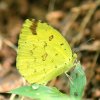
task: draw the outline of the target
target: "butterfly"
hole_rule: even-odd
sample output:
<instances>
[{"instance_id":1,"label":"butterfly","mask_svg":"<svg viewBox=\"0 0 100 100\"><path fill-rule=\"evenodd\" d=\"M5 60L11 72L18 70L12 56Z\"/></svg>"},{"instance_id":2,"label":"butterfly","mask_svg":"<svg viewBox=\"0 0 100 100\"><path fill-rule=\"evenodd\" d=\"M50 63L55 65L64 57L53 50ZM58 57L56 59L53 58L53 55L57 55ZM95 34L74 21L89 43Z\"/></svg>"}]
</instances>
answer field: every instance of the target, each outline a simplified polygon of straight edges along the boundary
<instances>
[{"instance_id":1,"label":"butterfly","mask_svg":"<svg viewBox=\"0 0 100 100\"><path fill-rule=\"evenodd\" d=\"M42 21L38 21L34 19L31 20L27 19L26 19L21 30L20 37L19 35L18 48L16 63L17 69L18 69L20 74L28 81L28 83L32 84L33 83L44 84L61 74L65 72L68 72L74 65L75 59L76 61L77 56L74 52L73 54L72 51L68 43L60 33L55 29L46 23L40 22Z\"/></svg>"}]
</instances>

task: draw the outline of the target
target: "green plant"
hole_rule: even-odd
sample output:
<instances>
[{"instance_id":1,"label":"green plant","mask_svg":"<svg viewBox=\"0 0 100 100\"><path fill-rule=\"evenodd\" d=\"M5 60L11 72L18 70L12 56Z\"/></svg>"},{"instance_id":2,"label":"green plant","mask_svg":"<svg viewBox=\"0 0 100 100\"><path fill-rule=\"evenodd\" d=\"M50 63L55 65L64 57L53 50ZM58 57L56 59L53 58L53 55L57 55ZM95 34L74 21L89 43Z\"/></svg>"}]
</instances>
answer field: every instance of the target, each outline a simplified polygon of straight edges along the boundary
<instances>
[{"instance_id":1,"label":"green plant","mask_svg":"<svg viewBox=\"0 0 100 100\"><path fill-rule=\"evenodd\" d=\"M77 63L75 68L74 69L71 73L72 83L70 83L70 94L69 96L65 94L62 93L54 87L50 87L42 85L37 84L33 84L29 86L23 86L19 88L13 90L8 93L11 93L23 96L29 97L33 99L40 100L81 100L82 98L82 94L83 96L84 89L86 82L86 77L83 69L80 63Z\"/></svg>"}]
</instances>

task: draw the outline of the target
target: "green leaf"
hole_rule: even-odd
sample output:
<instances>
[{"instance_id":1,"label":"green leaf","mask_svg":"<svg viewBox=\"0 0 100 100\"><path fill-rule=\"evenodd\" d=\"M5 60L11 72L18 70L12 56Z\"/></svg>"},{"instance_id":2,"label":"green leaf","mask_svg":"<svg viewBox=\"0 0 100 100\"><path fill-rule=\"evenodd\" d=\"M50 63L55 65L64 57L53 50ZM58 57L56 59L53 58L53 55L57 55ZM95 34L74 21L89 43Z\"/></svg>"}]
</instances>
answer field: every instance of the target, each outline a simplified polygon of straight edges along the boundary
<instances>
[{"instance_id":1,"label":"green leaf","mask_svg":"<svg viewBox=\"0 0 100 100\"><path fill-rule=\"evenodd\" d=\"M83 92L84 92L84 88L86 84L86 76L83 69L81 64L80 63L79 61L76 65L76 66L73 72L71 72L71 74L72 82L74 83L70 84L70 96L73 96L77 98L82 98Z\"/></svg>"},{"instance_id":2,"label":"green leaf","mask_svg":"<svg viewBox=\"0 0 100 100\"><path fill-rule=\"evenodd\" d=\"M11 91L8 93L11 93L24 96L29 97L33 99L40 100L77 100L74 98L69 98L67 95L63 94L57 90L57 89L53 87L53 88L42 85L34 84L30 86L24 86Z\"/></svg>"}]
</instances>

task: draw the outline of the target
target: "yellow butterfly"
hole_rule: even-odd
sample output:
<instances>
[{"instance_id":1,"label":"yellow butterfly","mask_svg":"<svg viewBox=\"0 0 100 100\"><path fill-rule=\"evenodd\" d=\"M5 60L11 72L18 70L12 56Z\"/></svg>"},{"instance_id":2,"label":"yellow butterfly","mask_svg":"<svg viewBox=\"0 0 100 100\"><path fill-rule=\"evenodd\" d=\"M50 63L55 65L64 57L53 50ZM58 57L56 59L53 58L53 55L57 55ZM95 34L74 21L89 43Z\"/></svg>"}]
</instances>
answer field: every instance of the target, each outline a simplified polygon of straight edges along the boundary
<instances>
[{"instance_id":1,"label":"yellow butterfly","mask_svg":"<svg viewBox=\"0 0 100 100\"><path fill-rule=\"evenodd\" d=\"M71 49L68 43L67 42L59 32L50 26L46 23L42 23L41 21L31 20L27 19L23 25L19 39L18 45L17 62L17 68L23 77L30 83L35 83L42 84L46 83L57 76L65 72L67 72L72 68L77 57L76 54L73 54Z\"/></svg>"}]
</instances>

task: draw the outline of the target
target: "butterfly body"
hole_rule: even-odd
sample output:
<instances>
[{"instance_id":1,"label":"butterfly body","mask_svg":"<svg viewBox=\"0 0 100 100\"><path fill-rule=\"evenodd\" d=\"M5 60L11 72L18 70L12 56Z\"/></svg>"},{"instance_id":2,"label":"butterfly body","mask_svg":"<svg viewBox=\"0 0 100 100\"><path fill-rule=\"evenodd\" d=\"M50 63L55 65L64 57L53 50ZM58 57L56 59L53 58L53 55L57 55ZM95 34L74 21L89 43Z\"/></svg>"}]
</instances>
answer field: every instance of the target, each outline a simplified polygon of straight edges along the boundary
<instances>
[{"instance_id":1,"label":"butterfly body","mask_svg":"<svg viewBox=\"0 0 100 100\"><path fill-rule=\"evenodd\" d=\"M29 83L37 83L42 84L46 83L50 80L61 74L66 71L70 71L69 70L74 64L75 58L76 60L76 55L71 53L73 52L72 51L68 43L67 42L58 31L52 28L52 27L45 23L43 23L39 21L33 20L28 20L28 18L25 22L21 31L20 38L18 43L19 47L18 45L17 65L17 68L19 71L25 78Z\"/></svg>"}]
</instances>

